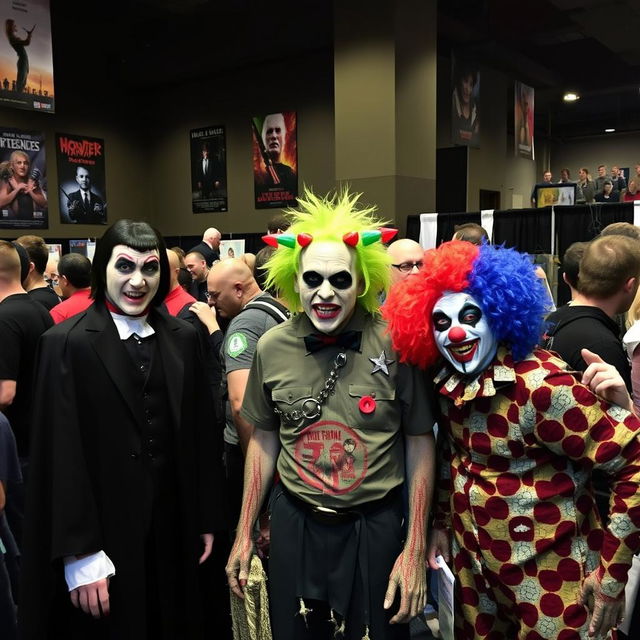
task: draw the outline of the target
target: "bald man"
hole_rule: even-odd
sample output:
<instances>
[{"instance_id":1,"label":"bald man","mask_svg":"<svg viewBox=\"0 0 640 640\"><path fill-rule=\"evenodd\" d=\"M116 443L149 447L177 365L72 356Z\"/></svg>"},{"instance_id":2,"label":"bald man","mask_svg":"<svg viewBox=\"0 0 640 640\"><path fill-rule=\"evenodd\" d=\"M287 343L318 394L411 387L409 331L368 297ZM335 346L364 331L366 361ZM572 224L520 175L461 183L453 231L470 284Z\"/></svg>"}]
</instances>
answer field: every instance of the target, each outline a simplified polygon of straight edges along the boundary
<instances>
[{"instance_id":1,"label":"bald man","mask_svg":"<svg viewBox=\"0 0 640 640\"><path fill-rule=\"evenodd\" d=\"M288 310L271 296L261 290L248 266L240 259L228 259L215 264L210 271L208 277L209 304L214 306L219 316L230 320L221 353L224 371L223 388L226 380L228 399L226 424L224 433L226 470L230 500L231 522L235 525L239 516L242 494L244 454L252 432L252 426L241 417L240 413L248 378L258 339L269 329L288 318Z\"/></svg>"},{"instance_id":2,"label":"bald man","mask_svg":"<svg viewBox=\"0 0 640 640\"><path fill-rule=\"evenodd\" d=\"M387 251L392 261L391 270L391 285L403 280L420 269L422 265L424 251L418 243L410 239L399 239L389 245Z\"/></svg>"},{"instance_id":3,"label":"bald man","mask_svg":"<svg viewBox=\"0 0 640 640\"><path fill-rule=\"evenodd\" d=\"M219 252L219 248L221 239L221 235L220 231L212 227L205 230L203 237L201 242L189 250L189 253L197 252L203 256L209 268L213 263L220 259Z\"/></svg>"}]
</instances>

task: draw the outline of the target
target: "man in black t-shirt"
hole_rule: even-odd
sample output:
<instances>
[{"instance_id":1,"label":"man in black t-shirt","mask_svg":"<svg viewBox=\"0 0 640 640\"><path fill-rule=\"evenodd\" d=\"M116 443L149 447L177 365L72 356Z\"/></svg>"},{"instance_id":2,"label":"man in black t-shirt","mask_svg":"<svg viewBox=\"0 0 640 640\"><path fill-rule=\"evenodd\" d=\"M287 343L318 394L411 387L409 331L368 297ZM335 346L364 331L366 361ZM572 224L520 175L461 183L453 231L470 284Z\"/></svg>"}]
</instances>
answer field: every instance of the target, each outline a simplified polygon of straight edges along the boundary
<instances>
[{"instance_id":1,"label":"man in black t-shirt","mask_svg":"<svg viewBox=\"0 0 640 640\"><path fill-rule=\"evenodd\" d=\"M581 261L576 294L571 304L559 309L547 318L549 325L545 334L543 346L558 353L572 368L582 371L587 368L581 354L581 348L588 348L617 369L625 381L627 388L631 391L630 367L622 345L615 316L628 310L637 290L640 277L640 242L624 236L612 235L597 238L586 247Z\"/></svg>"},{"instance_id":2,"label":"man in black t-shirt","mask_svg":"<svg viewBox=\"0 0 640 640\"><path fill-rule=\"evenodd\" d=\"M26 251L30 261L28 277L23 281L23 286L32 299L36 300L48 310L50 310L60 302L60 299L46 281L44 275L49 258L49 250L43 238L35 235L25 235L18 238L16 242L22 246Z\"/></svg>"},{"instance_id":3,"label":"man in black t-shirt","mask_svg":"<svg viewBox=\"0 0 640 640\"><path fill-rule=\"evenodd\" d=\"M32 403L32 381L37 343L41 334L54 324L47 310L40 304L31 299L22 287L20 280L20 260L16 249L10 242L0 241L0 411L5 413L15 435L26 481L26 466L29 453L29 414ZM6 509L9 523L18 543L20 543L23 508L23 498L22 491L8 492Z\"/></svg>"}]
</instances>

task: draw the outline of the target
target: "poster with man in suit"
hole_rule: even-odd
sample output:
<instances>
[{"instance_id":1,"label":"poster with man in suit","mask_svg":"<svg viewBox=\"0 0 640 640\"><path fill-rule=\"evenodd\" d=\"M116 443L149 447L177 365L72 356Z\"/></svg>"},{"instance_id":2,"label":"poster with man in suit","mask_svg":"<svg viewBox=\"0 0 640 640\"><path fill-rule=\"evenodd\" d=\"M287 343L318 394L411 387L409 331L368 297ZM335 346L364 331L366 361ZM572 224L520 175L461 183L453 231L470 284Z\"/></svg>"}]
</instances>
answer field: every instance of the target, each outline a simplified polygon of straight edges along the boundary
<instances>
[{"instance_id":1,"label":"poster with man in suit","mask_svg":"<svg viewBox=\"0 0 640 640\"><path fill-rule=\"evenodd\" d=\"M71 134L56 134L56 149L59 185L59 203L61 224L107 224L107 209L105 167L105 149L104 140L90 137Z\"/></svg>"},{"instance_id":2,"label":"poster with man in suit","mask_svg":"<svg viewBox=\"0 0 640 640\"><path fill-rule=\"evenodd\" d=\"M190 134L191 154L192 198L192 213L219 212L227 211L226 160L226 151L225 130L223 126L210 126L202 128L191 130Z\"/></svg>"}]
</instances>

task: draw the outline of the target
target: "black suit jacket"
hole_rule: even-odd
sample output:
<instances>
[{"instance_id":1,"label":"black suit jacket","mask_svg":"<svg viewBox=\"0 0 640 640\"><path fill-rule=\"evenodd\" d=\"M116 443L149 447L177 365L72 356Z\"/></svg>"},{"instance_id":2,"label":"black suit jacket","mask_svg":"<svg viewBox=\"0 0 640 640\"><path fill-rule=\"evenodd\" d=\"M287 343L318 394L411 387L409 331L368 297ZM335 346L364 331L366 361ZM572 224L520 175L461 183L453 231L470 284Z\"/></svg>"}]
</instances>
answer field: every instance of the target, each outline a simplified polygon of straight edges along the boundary
<instances>
[{"instance_id":1,"label":"black suit jacket","mask_svg":"<svg viewBox=\"0 0 640 640\"><path fill-rule=\"evenodd\" d=\"M105 305L97 302L84 312L52 328L43 337L39 347L32 436L33 440L27 503L23 581L20 622L24 638L71 637L78 632L76 612L69 604L62 569L63 557L104 550L116 566L116 576L110 583L111 612L106 635L98 634L98 626L84 615L78 623L85 626L93 623L93 637L132 639L146 637L145 585L147 580L145 558L152 525L152 488L143 456L143 426L146 421L141 399L136 395L132 362ZM168 614L180 617L180 624L198 626L197 560L201 547L198 534L223 528L225 523L217 523L216 499L220 492L220 459L210 427L211 399L203 369L201 344L193 327L161 310L152 310L149 320L156 332L156 355L161 357L175 446L177 495L181 516L175 525L180 528L181 548L166 549L166 568L156 578L176 580L184 590L186 606ZM197 630L186 632L185 637L199 638Z\"/></svg>"},{"instance_id":2,"label":"black suit jacket","mask_svg":"<svg viewBox=\"0 0 640 640\"><path fill-rule=\"evenodd\" d=\"M106 222L106 217L104 209L104 201L98 195L91 191L89 201L89 207L87 208L82 197L81 189L69 194L68 199L68 214L71 220L85 224L98 224ZM70 203L76 203L75 209L71 211Z\"/></svg>"}]
</instances>

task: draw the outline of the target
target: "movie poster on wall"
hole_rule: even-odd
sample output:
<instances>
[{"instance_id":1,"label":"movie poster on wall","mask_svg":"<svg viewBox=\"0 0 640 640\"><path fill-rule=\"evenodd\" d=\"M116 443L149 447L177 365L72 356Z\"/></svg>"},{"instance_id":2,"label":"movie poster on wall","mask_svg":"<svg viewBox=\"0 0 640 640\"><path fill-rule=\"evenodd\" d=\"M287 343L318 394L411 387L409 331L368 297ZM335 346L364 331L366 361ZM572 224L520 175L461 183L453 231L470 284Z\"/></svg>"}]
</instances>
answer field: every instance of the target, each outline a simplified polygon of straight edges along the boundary
<instances>
[{"instance_id":1,"label":"movie poster on wall","mask_svg":"<svg viewBox=\"0 0 640 640\"><path fill-rule=\"evenodd\" d=\"M17 129L5 128L0 130L0 199L3 203L0 207L0 228L25 229L48 229L48 215L45 140L44 133L24 131Z\"/></svg>"},{"instance_id":2,"label":"movie poster on wall","mask_svg":"<svg viewBox=\"0 0 640 640\"><path fill-rule=\"evenodd\" d=\"M252 118L253 142L253 161L255 204L256 209L296 206L296 199L298 195L297 129L297 114L293 110Z\"/></svg>"},{"instance_id":3,"label":"movie poster on wall","mask_svg":"<svg viewBox=\"0 0 640 640\"><path fill-rule=\"evenodd\" d=\"M520 82L515 81L514 114L515 156L535 160L534 143L534 88L528 86Z\"/></svg>"},{"instance_id":4,"label":"movie poster on wall","mask_svg":"<svg viewBox=\"0 0 640 640\"><path fill-rule=\"evenodd\" d=\"M0 36L0 105L9 107L53 113L55 109L51 31L49 0L0 0L2 27L3 32Z\"/></svg>"},{"instance_id":5,"label":"movie poster on wall","mask_svg":"<svg viewBox=\"0 0 640 640\"><path fill-rule=\"evenodd\" d=\"M192 213L219 212L227 211L228 206L227 191L226 160L226 142L224 126L210 126L191 130L190 135L191 170L192 180Z\"/></svg>"},{"instance_id":6,"label":"movie poster on wall","mask_svg":"<svg viewBox=\"0 0 640 640\"><path fill-rule=\"evenodd\" d=\"M105 164L105 140L82 135L58 133L56 137L56 149L58 176L60 219L62 224L107 224L107 206Z\"/></svg>"},{"instance_id":7,"label":"movie poster on wall","mask_svg":"<svg viewBox=\"0 0 640 640\"><path fill-rule=\"evenodd\" d=\"M480 73L477 63L457 55L452 55L452 139L453 144L479 148L480 122Z\"/></svg>"}]
</instances>

